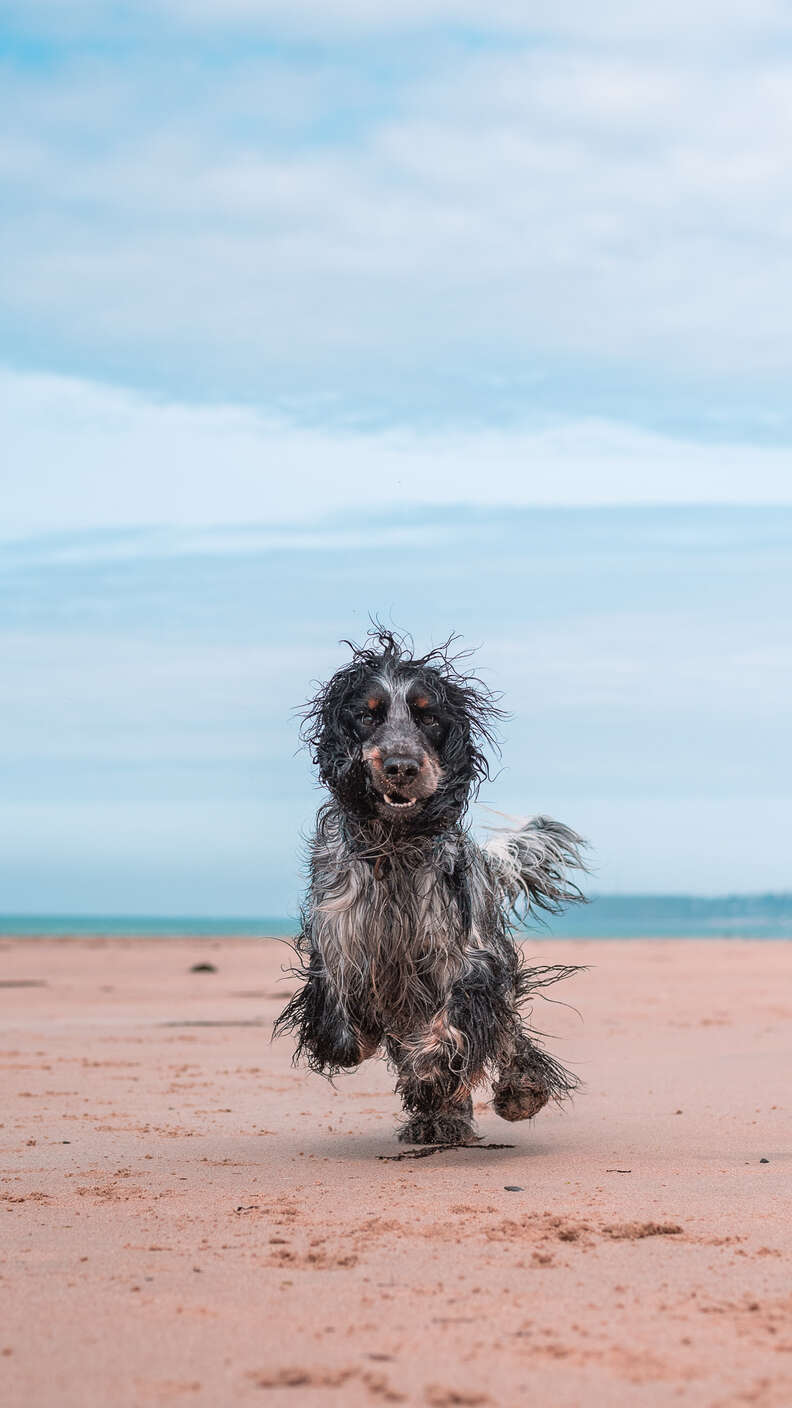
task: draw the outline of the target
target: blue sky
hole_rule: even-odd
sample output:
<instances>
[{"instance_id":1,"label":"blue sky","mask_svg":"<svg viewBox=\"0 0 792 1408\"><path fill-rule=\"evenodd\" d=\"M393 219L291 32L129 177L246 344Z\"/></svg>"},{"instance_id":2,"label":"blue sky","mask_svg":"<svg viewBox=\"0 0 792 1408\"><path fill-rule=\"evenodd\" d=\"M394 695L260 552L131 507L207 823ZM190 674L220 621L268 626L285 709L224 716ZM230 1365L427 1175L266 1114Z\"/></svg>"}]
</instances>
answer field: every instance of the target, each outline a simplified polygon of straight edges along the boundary
<instances>
[{"instance_id":1,"label":"blue sky","mask_svg":"<svg viewBox=\"0 0 792 1408\"><path fill-rule=\"evenodd\" d=\"M316 803L288 710L341 656L335 642L379 610L425 643L461 629L513 709L501 775L486 799L509 810L556 809L594 838L601 889L788 889L789 745L792 465L790 298L792 93L792 11L774 0L645 6L496 0L485 11L471 0L343 0L108 3L0 0L0 416L1 644L11 686L1 704L3 908L270 911L290 906L298 888L294 836Z\"/></svg>"},{"instance_id":2,"label":"blue sky","mask_svg":"<svg viewBox=\"0 0 792 1408\"><path fill-rule=\"evenodd\" d=\"M304 754L296 754L295 706L347 656L339 636L361 637L369 608L414 631L421 648L456 628L474 646L484 679L503 692L512 717L504 726L502 768L481 801L514 815L547 809L581 829L593 841L596 889L713 893L788 888L791 785L788 710L792 681L789 629L792 547L792 508L618 508L614 509L417 509L306 528L100 530L19 541L4 554L0 639L8 687L2 704L0 850L8 908L231 913L279 913L294 906L300 885L298 841L319 801ZM477 808L478 826L493 819Z\"/></svg>"}]
</instances>

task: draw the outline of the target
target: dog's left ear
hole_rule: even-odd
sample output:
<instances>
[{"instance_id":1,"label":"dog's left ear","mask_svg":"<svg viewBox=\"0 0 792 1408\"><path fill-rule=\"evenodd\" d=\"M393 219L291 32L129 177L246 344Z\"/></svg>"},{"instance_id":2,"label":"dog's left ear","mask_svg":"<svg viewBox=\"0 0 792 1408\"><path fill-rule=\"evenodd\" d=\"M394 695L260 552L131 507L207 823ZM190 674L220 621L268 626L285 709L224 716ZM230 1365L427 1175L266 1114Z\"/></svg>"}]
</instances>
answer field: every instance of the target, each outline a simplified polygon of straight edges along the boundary
<instances>
[{"instance_id":1,"label":"dog's left ear","mask_svg":"<svg viewBox=\"0 0 792 1408\"><path fill-rule=\"evenodd\" d=\"M462 780L475 792L480 784L489 777L489 760L485 748L498 755L499 747L495 730L497 722L505 716L498 704L498 698L475 676L464 677L457 675L444 680L444 701L449 719L449 727L444 749L444 760L447 768Z\"/></svg>"}]
</instances>

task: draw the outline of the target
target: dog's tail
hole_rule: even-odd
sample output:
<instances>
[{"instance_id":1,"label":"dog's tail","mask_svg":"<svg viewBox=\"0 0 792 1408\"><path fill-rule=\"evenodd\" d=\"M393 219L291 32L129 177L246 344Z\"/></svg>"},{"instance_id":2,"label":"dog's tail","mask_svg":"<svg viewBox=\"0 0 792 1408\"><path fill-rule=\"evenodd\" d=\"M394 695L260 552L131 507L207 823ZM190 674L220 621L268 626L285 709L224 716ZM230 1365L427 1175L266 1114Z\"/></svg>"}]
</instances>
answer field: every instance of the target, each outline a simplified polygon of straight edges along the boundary
<instances>
[{"instance_id":1,"label":"dog's tail","mask_svg":"<svg viewBox=\"0 0 792 1408\"><path fill-rule=\"evenodd\" d=\"M587 844L574 830L548 817L539 815L513 826L494 829L483 849L493 867L510 906L521 916L521 911L541 910L557 914L566 904L586 901L582 890L568 875L569 870L587 870L582 854Z\"/></svg>"}]
</instances>

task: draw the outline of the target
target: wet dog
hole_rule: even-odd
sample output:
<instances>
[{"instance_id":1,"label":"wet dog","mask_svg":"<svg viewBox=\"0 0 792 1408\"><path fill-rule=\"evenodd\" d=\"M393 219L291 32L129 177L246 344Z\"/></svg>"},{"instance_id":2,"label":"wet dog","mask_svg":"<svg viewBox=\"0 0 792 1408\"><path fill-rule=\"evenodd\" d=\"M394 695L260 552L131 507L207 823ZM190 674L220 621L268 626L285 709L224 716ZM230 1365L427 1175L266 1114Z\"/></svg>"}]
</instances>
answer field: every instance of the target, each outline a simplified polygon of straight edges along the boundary
<instances>
[{"instance_id":1,"label":"wet dog","mask_svg":"<svg viewBox=\"0 0 792 1408\"><path fill-rule=\"evenodd\" d=\"M499 830L481 847L462 825L467 805L489 770L485 752L500 714L496 699L476 677L462 673L446 646L417 658L404 640L377 628L305 709L303 733L330 798L320 809L310 851L310 882L298 944L301 984L275 1025L297 1034L296 1055L327 1076L355 1067L384 1048L393 1067L406 1116L398 1137L413 1144L461 1144L476 1140L471 1092L490 1078L495 1112L508 1121L532 1118L551 1098L560 1101L574 1089L578 1080L542 1047L523 1016L531 994L574 971L565 967L527 967L512 930L512 919L584 898L567 872L583 868L580 837L567 827L541 815L511 830Z\"/></svg>"}]
</instances>

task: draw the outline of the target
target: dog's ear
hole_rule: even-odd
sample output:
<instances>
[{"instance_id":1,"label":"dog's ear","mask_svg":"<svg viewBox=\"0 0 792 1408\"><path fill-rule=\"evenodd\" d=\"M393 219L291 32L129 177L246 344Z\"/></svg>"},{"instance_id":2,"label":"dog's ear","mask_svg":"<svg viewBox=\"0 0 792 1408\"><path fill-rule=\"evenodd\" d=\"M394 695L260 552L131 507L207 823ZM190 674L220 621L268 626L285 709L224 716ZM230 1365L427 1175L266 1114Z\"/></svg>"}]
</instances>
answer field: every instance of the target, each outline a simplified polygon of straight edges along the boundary
<instances>
[{"instance_id":1,"label":"dog's ear","mask_svg":"<svg viewBox=\"0 0 792 1408\"><path fill-rule=\"evenodd\" d=\"M336 672L327 683L317 687L317 693L302 709L301 739L308 748L313 761L317 765L321 781L332 788L361 758L360 742L349 717L349 704L362 682L364 671L354 663Z\"/></svg>"},{"instance_id":2,"label":"dog's ear","mask_svg":"<svg viewBox=\"0 0 792 1408\"><path fill-rule=\"evenodd\" d=\"M463 676L451 673L442 679L441 689L445 711L450 722L443 750L443 761L448 774L453 776L473 794L481 783L489 777L489 761L486 748L497 754L499 750L495 729L498 720L505 716L498 706L497 697L475 676Z\"/></svg>"}]
</instances>

